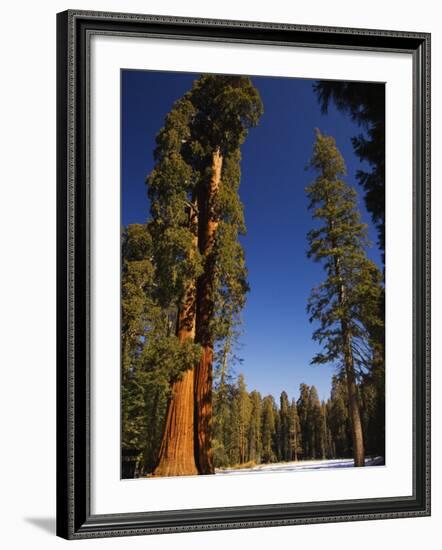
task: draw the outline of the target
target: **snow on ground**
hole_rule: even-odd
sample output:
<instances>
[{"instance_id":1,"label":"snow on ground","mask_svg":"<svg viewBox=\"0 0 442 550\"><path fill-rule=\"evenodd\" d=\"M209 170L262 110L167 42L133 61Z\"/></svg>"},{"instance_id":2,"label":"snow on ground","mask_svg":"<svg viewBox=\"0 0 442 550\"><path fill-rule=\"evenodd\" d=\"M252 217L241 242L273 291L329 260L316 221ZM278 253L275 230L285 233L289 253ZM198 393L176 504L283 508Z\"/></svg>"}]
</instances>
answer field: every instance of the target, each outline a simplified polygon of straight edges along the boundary
<instances>
[{"instance_id":1,"label":"snow on ground","mask_svg":"<svg viewBox=\"0 0 442 550\"><path fill-rule=\"evenodd\" d=\"M220 469L215 472L218 474L232 474L255 473L289 472L299 471L320 470L334 468L346 468L353 467L354 463L353 459L333 459L331 460L315 460L291 462L285 462L259 465L250 468ZM366 466L374 466L383 465L385 461L380 457L373 458L367 458L365 462Z\"/></svg>"}]
</instances>

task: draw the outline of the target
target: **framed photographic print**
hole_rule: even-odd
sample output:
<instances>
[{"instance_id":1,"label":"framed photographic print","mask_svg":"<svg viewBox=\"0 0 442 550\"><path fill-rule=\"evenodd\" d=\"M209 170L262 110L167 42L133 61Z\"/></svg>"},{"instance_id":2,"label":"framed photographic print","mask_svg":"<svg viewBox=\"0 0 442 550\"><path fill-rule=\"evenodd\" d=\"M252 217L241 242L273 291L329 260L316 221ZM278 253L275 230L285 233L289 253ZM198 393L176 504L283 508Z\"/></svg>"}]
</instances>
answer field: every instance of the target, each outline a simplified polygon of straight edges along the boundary
<instances>
[{"instance_id":1,"label":"framed photographic print","mask_svg":"<svg viewBox=\"0 0 442 550\"><path fill-rule=\"evenodd\" d=\"M430 201L430 35L418 33L78 11L57 14L58 337L57 428L57 534L68 539L421 516L430 514Z\"/></svg>"}]
</instances>

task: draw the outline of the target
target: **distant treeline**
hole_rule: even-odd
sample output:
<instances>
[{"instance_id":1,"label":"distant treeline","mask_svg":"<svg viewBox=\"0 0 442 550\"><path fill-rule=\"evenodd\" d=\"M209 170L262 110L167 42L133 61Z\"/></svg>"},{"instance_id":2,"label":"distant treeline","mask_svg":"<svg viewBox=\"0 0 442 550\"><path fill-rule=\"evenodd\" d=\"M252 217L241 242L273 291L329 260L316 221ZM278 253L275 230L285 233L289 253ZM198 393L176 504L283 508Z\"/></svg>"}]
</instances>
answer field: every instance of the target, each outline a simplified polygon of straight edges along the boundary
<instances>
[{"instance_id":1,"label":"distant treeline","mask_svg":"<svg viewBox=\"0 0 442 550\"><path fill-rule=\"evenodd\" d=\"M248 392L244 378L241 374L235 383L218 387L214 394L214 427L213 442L215 463L217 467L239 466L250 463L256 464L299 460L345 458L353 456L351 425L348 411L347 392L344 381L335 376L332 381L331 395L327 401L320 401L315 386L300 385L298 398L290 399L286 391L282 392L278 401L271 395L263 396L257 391ZM384 456L385 447L384 436L384 400L376 385L376 380L368 380L359 386L361 403L363 428L367 455L377 455Z\"/></svg>"}]
</instances>

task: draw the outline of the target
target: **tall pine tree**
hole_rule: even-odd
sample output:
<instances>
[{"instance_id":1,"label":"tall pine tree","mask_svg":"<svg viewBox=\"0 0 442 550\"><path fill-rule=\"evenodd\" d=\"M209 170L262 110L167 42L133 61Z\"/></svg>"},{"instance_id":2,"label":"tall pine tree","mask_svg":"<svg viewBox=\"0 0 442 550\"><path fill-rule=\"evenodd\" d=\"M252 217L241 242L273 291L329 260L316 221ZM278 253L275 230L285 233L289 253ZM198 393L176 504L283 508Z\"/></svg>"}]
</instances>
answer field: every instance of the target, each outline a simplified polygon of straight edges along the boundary
<instances>
[{"instance_id":1,"label":"tall pine tree","mask_svg":"<svg viewBox=\"0 0 442 550\"><path fill-rule=\"evenodd\" d=\"M299 420L302 443L302 454L304 459L310 458L312 457L311 440L311 427L309 413L309 409L310 387L304 383L301 383L299 390L299 397L296 403L297 411Z\"/></svg>"},{"instance_id":2,"label":"tall pine tree","mask_svg":"<svg viewBox=\"0 0 442 550\"><path fill-rule=\"evenodd\" d=\"M251 410L250 413L250 421L248 435L248 452L249 460L258 464L261 462L262 445L261 432L261 394L255 390L250 393Z\"/></svg>"},{"instance_id":3,"label":"tall pine tree","mask_svg":"<svg viewBox=\"0 0 442 550\"><path fill-rule=\"evenodd\" d=\"M344 182L342 178L346 172L345 163L332 137L323 135L317 130L313 155L309 164L318 174L317 178L306 190L310 200L309 207L318 226L308 233L309 250L308 256L323 264L326 275L325 281L312 291L308 306L311 320L319 324L312 337L322 345L323 351L313 358L312 364L334 363L345 374L351 423L355 466L365 466L364 444L357 383L357 377L371 361L370 335L366 326L379 323L379 302L381 298L381 275L375 264L368 259L366 254L367 238L367 229L360 219L355 190Z\"/></svg>"},{"instance_id":4,"label":"tall pine tree","mask_svg":"<svg viewBox=\"0 0 442 550\"><path fill-rule=\"evenodd\" d=\"M315 386L311 386L308 401L308 417L310 442L309 443L311 458L315 459L324 458L324 442L323 419L320 400Z\"/></svg>"},{"instance_id":5,"label":"tall pine tree","mask_svg":"<svg viewBox=\"0 0 442 550\"><path fill-rule=\"evenodd\" d=\"M276 457L273 444L276 432L275 413L275 404L273 396L269 395L263 398L262 407L262 427L261 431L262 435L262 458L263 462L267 463L276 461Z\"/></svg>"},{"instance_id":6,"label":"tall pine tree","mask_svg":"<svg viewBox=\"0 0 442 550\"><path fill-rule=\"evenodd\" d=\"M280 432L279 436L280 444L280 459L284 461L289 461L291 457L290 438L290 419L289 402L287 393L283 391L280 397L280 407L279 411L280 423Z\"/></svg>"},{"instance_id":7,"label":"tall pine tree","mask_svg":"<svg viewBox=\"0 0 442 550\"><path fill-rule=\"evenodd\" d=\"M299 418L295 399L292 399L289 410L290 430L290 460L297 461L301 453L302 455L302 446L301 431L300 422Z\"/></svg>"}]
</instances>

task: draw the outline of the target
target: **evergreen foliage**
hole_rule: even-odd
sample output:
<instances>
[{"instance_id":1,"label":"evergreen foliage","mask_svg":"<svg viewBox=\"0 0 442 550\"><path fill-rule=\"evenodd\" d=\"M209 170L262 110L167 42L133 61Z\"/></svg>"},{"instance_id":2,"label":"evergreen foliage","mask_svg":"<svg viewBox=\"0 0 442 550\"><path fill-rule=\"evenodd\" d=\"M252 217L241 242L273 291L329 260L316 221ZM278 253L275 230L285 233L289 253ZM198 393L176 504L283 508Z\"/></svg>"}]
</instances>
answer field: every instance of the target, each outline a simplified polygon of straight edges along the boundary
<instances>
[{"instance_id":1,"label":"evergreen foliage","mask_svg":"<svg viewBox=\"0 0 442 550\"><path fill-rule=\"evenodd\" d=\"M243 375L239 375L237 379L227 383L223 389L223 398L219 394L220 386L214 395L215 402L223 407L214 407L215 425L215 464L217 468L242 467L268 463L345 458L352 458L353 452L351 422L349 417L346 385L338 376L334 376L330 396L326 401L320 402L316 388L305 384L300 385L298 399L292 398L290 402L287 392L283 391L279 397L279 408L273 395L262 396L255 390L248 393ZM374 441L380 437L378 421L375 410L371 407L364 411L364 436L367 442ZM382 456L382 446L367 444L367 456Z\"/></svg>"},{"instance_id":2,"label":"evergreen foliage","mask_svg":"<svg viewBox=\"0 0 442 550\"><path fill-rule=\"evenodd\" d=\"M313 218L318 225L308 233L308 257L322 264L326 275L325 281L312 290L307 309L310 315L310 321L316 323L313 338L322 346L322 350L311 359L313 364L331 363L336 366L341 376L345 376L353 435L353 451L356 465L364 465L364 446L360 410L361 403L357 383L372 372L376 363L383 363L382 350L374 335L383 332L383 320L380 314L383 295L382 276L376 265L367 258L366 249L368 245L366 225L362 223L358 209L356 191L342 179L346 172L345 163L332 137L323 135L317 129L313 155L309 165L319 174L314 182L306 189Z\"/></svg>"},{"instance_id":3,"label":"evergreen foliage","mask_svg":"<svg viewBox=\"0 0 442 550\"><path fill-rule=\"evenodd\" d=\"M284 390L276 397L248 390L243 374L235 375L234 366L242 364L235 352L248 288L245 258L239 237L246 232L243 210L239 195L241 148L249 129L257 124L263 111L258 92L246 76L205 75L194 82L193 88L174 104L158 134L154 168L147 180L152 215L146 223L125 227L122 238L121 315L122 398L122 453L138 457L136 475L155 474L164 446L168 415L181 382L191 372L203 377L204 392L199 400L195 381L188 388L186 412L193 445L185 449L198 473L212 473L213 469L289 461L343 458L357 455L354 422L358 421L366 455L385 455L384 343L382 274L366 254L366 226L360 221L355 190L344 182L345 164L332 138L318 133L310 165L319 175L307 189L315 225L308 235L309 257L323 265L326 279L312 291L307 310L315 326L313 337L323 348L312 360L313 364L333 363L337 368L329 398L321 403L316 387L301 383L297 399ZM383 227L383 201L376 196L382 186L382 168L367 138L357 137L353 143L358 154L370 162L374 172L358 176L366 191L367 205L381 231ZM369 129L369 138L378 145L380 128L371 109L358 109L356 100L318 85L317 91L325 109L331 97ZM210 457L197 435L202 421L207 421ZM166 475L185 475L187 466ZM218 159L220 178L216 181L214 159ZM202 403L210 406L202 419Z\"/></svg>"},{"instance_id":4,"label":"evergreen foliage","mask_svg":"<svg viewBox=\"0 0 442 550\"><path fill-rule=\"evenodd\" d=\"M357 173L357 177L365 192L364 200L367 210L371 213L372 219L378 230L378 245L381 250L385 251L385 86L381 84L367 86L364 82L320 81L313 85L323 112L327 112L329 105L332 101L341 112L348 113L351 117L365 132L353 137L352 141L354 150L359 159L368 163L370 170L360 169Z\"/></svg>"},{"instance_id":5,"label":"evergreen foliage","mask_svg":"<svg viewBox=\"0 0 442 550\"><path fill-rule=\"evenodd\" d=\"M157 388L153 388L153 402L162 412L164 399L168 400L167 411L170 419L163 430L163 445L144 451L144 463L154 464L155 449L159 455L159 474L178 475L193 473L196 467L203 473L211 473L212 379L212 360L215 346L224 348L226 361L240 321L239 317L248 288L244 254L238 238L245 230L242 206L238 193L240 178L240 148L250 127L257 124L262 113L262 104L257 91L247 76L204 75L193 83L192 89L176 102L166 117L164 126L157 135L157 146L154 153L155 165L147 180L152 215L145 228L149 237L148 268L143 276L148 277L150 286L134 284L133 296L124 297L135 265L125 251L136 244L135 235L131 234L123 247L123 320L122 335L123 355L123 448L141 448L147 432L157 427L143 424L149 381L152 377L161 381L161 405ZM193 415L197 424L195 443L179 436L184 430L188 435L192 433ZM167 334L160 331L154 311L166 319ZM143 324L143 329L134 341L132 318ZM242 424L238 451L241 456L246 453ZM188 372L195 369L194 396ZM145 308L150 318L143 320L140 308ZM215 157L218 161L219 172L215 179ZM239 403L241 413L245 414L244 403Z\"/></svg>"},{"instance_id":6,"label":"evergreen foliage","mask_svg":"<svg viewBox=\"0 0 442 550\"><path fill-rule=\"evenodd\" d=\"M129 226L122 236L122 298L121 303L122 337L121 343L122 359L122 441L123 453L126 449L137 450L142 454L144 467L151 469L155 463L162 435L164 415L171 382L199 358L199 348L189 343L181 346L175 333L176 309L162 306L158 287L155 283L152 238L149 225L134 224Z\"/></svg>"}]
</instances>

